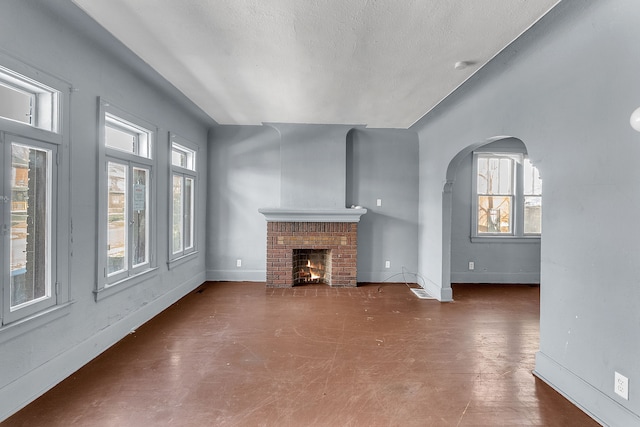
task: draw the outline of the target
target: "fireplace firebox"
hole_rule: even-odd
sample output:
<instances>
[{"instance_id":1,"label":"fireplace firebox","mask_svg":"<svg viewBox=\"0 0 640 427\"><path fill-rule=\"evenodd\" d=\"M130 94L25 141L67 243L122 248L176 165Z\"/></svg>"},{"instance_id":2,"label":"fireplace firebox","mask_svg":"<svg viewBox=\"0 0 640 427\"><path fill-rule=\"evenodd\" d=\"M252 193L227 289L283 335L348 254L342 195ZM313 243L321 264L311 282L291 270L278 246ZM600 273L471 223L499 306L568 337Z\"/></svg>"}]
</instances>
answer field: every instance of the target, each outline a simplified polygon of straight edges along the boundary
<instances>
[{"instance_id":1,"label":"fireplace firebox","mask_svg":"<svg viewBox=\"0 0 640 427\"><path fill-rule=\"evenodd\" d=\"M299 285L321 283L331 285L331 251L323 249L294 249L292 254L293 258L293 285Z\"/></svg>"}]
</instances>

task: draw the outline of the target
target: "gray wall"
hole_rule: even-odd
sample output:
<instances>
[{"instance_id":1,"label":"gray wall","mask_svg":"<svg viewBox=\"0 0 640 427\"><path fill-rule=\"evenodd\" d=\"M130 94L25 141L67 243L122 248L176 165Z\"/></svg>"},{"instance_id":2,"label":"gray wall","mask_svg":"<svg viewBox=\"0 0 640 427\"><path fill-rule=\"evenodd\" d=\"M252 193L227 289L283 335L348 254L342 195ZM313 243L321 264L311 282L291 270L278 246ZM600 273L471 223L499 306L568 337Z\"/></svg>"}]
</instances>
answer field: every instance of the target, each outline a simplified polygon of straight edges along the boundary
<instances>
[{"instance_id":1,"label":"gray wall","mask_svg":"<svg viewBox=\"0 0 640 427\"><path fill-rule=\"evenodd\" d=\"M640 309L640 250L638 243L640 228L637 213L640 209L640 169L636 164L640 154L640 135L629 126L629 116L640 104L640 56L638 51L640 3L635 0L610 0L597 2L565 0L544 19L508 48L415 127L420 139L420 266L427 276L429 288L445 296L449 292L442 272L443 252L443 188L450 160L467 147L500 136L515 136L526 144L531 159L539 168L544 181L543 234L541 244L541 302L540 349L536 358L536 374L603 422L615 426L640 425L640 394L633 391L640 380ZM614 393L614 374L616 370L630 379L630 400L623 400Z\"/></svg>"},{"instance_id":2,"label":"gray wall","mask_svg":"<svg viewBox=\"0 0 640 427\"><path fill-rule=\"evenodd\" d=\"M451 263L451 283L539 283L540 277L540 239L521 239L516 242L505 239L489 242L471 241L472 225L472 198L475 194L472 185L473 161L473 153L469 153L461 162L456 171L452 192ZM522 142L514 138L506 138L483 146L481 150L494 150L498 152L517 152L526 153L526 148ZM468 265L471 260L476 264L474 270L469 270Z\"/></svg>"},{"instance_id":3,"label":"gray wall","mask_svg":"<svg viewBox=\"0 0 640 427\"><path fill-rule=\"evenodd\" d=\"M407 281L412 283L420 282L417 267L417 233L418 211L417 197L418 185L418 146L417 135L412 131L376 129L355 129L348 134L347 155L347 206L359 205L368 209L367 213L362 216L358 229L358 281L363 282L376 282L383 281L400 282ZM385 261L390 261L390 268L385 268ZM381 199L381 206L376 205L377 199Z\"/></svg>"},{"instance_id":4,"label":"gray wall","mask_svg":"<svg viewBox=\"0 0 640 427\"><path fill-rule=\"evenodd\" d=\"M212 280L264 281L266 273L266 221L257 209L267 207L320 208L343 208L354 204L368 208L359 225L358 281L416 281L417 263L417 190L418 146L417 135L413 131L356 129L339 125L296 125L272 124L267 126L246 127L238 126L217 126L210 132L208 214L208 226L207 279ZM382 199L382 207L376 207L376 199ZM391 268L385 269L385 260L390 260ZM237 259L242 259L242 267L237 267Z\"/></svg>"},{"instance_id":5,"label":"gray wall","mask_svg":"<svg viewBox=\"0 0 640 427\"><path fill-rule=\"evenodd\" d=\"M280 185L281 203L279 207L286 208L311 208L340 209L345 207L346 165L346 150L345 137L351 127L335 125L273 124L280 134L280 162L281 178Z\"/></svg>"},{"instance_id":6,"label":"gray wall","mask_svg":"<svg viewBox=\"0 0 640 427\"><path fill-rule=\"evenodd\" d=\"M280 135L274 128L267 126L217 126L210 131L209 168L208 214L207 233L208 238L207 251L207 280L264 281L266 274L266 222L264 216L258 212L259 208L280 206ZM236 262L239 258L243 261L241 267L237 267Z\"/></svg>"},{"instance_id":7,"label":"gray wall","mask_svg":"<svg viewBox=\"0 0 640 427\"><path fill-rule=\"evenodd\" d=\"M180 94L68 1L40 1L6 0L2 2L0 17L0 56L8 55L71 84L75 90L70 96L70 116L66 118L65 139L69 144L70 162L61 164L60 168L70 168L71 181L61 183L62 200L70 200L68 222L73 224L73 233L68 236L70 249L68 266L70 281L61 285L69 288L72 304L64 310L65 315L51 318L43 324L36 319L0 328L0 419L3 419L54 385L205 280L205 203L197 204L198 254L169 271L166 262L168 258L169 130L199 145L198 167L200 171L197 199L204 200L206 193L207 129L212 123ZM157 146L158 166L157 171L158 271L140 283L96 303L93 292L96 282L97 174L98 96L104 97L117 106L159 127Z\"/></svg>"}]
</instances>

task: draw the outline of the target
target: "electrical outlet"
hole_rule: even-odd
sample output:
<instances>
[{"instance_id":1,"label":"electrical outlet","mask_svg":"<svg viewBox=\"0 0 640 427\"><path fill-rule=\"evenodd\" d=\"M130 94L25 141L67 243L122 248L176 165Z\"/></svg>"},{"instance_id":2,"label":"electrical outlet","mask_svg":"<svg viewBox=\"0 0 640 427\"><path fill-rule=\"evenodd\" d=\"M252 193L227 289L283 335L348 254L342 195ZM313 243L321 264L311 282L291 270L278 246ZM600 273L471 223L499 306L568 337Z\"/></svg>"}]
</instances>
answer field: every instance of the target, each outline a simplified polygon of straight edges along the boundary
<instances>
[{"instance_id":1,"label":"electrical outlet","mask_svg":"<svg viewBox=\"0 0 640 427\"><path fill-rule=\"evenodd\" d=\"M469 261L468 264L468 269L470 270L474 270L475 268L475 263L473 261Z\"/></svg>"},{"instance_id":2,"label":"electrical outlet","mask_svg":"<svg viewBox=\"0 0 640 427\"><path fill-rule=\"evenodd\" d=\"M386 269L390 268L390 261L388 260L386 261L385 262L385 268L388 268Z\"/></svg>"},{"instance_id":3,"label":"electrical outlet","mask_svg":"<svg viewBox=\"0 0 640 427\"><path fill-rule=\"evenodd\" d=\"M241 267L242 265L242 261L241 259L237 259L236 264L237 267Z\"/></svg>"},{"instance_id":4,"label":"electrical outlet","mask_svg":"<svg viewBox=\"0 0 640 427\"><path fill-rule=\"evenodd\" d=\"M614 389L615 393L622 397L623 399L628 400L628 390L629 382L628 378L621 374L615 371L614 382Z\"/></svg>"},{"instance_id":5,"label":"electrical outlet","mask_svg":"<svg viewBox=\"0 0 640 427\"><path fill-rule=\"evenodd\" d=\"M376 206L380 207L381 205L382 207L382 199L377 199L376 202Z\"/></svg>"}]
</instances>

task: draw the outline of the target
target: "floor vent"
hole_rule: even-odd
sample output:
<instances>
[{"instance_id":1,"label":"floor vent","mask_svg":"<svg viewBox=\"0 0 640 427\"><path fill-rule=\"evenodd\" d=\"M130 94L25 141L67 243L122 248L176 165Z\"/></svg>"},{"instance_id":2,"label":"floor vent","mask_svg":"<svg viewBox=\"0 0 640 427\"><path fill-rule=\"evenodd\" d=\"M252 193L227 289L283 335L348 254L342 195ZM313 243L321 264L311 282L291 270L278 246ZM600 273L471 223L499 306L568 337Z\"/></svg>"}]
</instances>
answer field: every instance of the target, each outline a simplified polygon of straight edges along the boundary
<instances>
[{"instance_id":1,"label":"floor vent","mask_svg":"<svg viewBox=\"0 0 640 427\"><path fill-rule=\"evenodd\" d=\"M421 288L411 288L411 290L418 298L423 299L435 299L433 296L429 295L425 289Z\"/></svg>"}]
</instances>

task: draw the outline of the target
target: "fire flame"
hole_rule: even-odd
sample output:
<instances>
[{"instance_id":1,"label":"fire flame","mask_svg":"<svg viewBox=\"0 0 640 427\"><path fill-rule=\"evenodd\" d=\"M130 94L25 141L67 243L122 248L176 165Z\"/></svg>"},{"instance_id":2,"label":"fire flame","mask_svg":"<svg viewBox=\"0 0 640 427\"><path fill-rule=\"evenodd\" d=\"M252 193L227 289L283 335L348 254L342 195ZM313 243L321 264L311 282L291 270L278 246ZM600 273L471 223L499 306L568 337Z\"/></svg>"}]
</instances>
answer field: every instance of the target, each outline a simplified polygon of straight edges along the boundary
<instances>
[{"instance_id":1,"label":"fire flame","mask_svg":"<svg viewBox=\"0 0 640 427\"><path fill-rule=\"evenodd\" d=\"M320 275L316 274L312 269L313 268L310 262L310 260L307 261L307 266L309 269L310 279L312 280L316 280L320 278Z\"/></svg>"}]
</instances>

